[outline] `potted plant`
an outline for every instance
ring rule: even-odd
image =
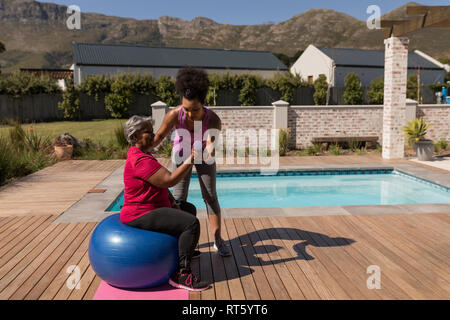
[[[66,134],[62,135],[56,139],[54,145],[54,149],[56,157],[59,161],[63,161],[72,159],[74,149],[74,145],[77,145],[77,141],[75,138],[70,135],[66,133]]]
[[[434,145],[433,141],[425,139],[426,134],[427,136],[427,131],[432,125],[427,125],[424,119],[420,118],[407,123],[409,124],[403,128],[404,136],[408,139],[408,143],[413,146],[414,151],[416,152],[417,156],[420,161],[430,161],[433,159]]]

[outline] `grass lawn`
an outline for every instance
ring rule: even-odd
[[[38,135],[49,137],[52,141],[62,134],[66,133],[70,134],[79,140],[83,140],[88,138],[95,143],[100,143],[103,145],[107,145],[115,141],[114,130],[124,124],[127,120],[122,119],[118,120],[103,120],[95,121],[77,122],[69,121],[45,123],[39,123],[33,124],[33,128]],[[0,126],[0,136],[7,137],[9,129],[13,127],[9,126]],[[30,124],[23,124],[23,129],[27,131],[30,127]]]

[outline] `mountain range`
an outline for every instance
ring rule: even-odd
[[[237,25],[221,24],[204,17],[198,17],[190,21],[167,16],[160,17],[156,20],[140,20],[110,16],[94,13],[81,13],[81,30],[69,30],[66,26],[66,21],[69,17],[66,6],[29,0],[0,0],[0,41],[5,44],[6,51],[0,55],[0,65],[5,73],[20,68],[68,68],[72,63],[72,42],[109,43],[134,43],[142,45],[160,46],[254,50],[266,50],[291,56],[311,44],[324,47],[354,48],[363,49],[384,49],[384,30],[369,30],[365,22],[344,13],[327,9],[312,9],[294,16],[290,19],[280,23],[271,23],[256,25]],[[424,29],[409,35],[410,41],[410,49],[418,49],[436,58],[450,58],[450,29],[437,28],[435,29]],[[420,4],[411,2],[381,16],[385,19],[401,19],[406,17],[406,7]]]

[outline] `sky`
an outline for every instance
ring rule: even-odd
[[[320,8],[331,9],[345,13],[365,22],[372,14],[366,12],[369,5],[379,5],[382,15],[409,2],[410,1],[398,0],[274,0],[41,0],[41,2],[51,2],[66,5],[78,5],[82,12],[94,12],[109,15],[139,19],[157,19],[161,16],[169,16],[189,20],[199,16],[210,18],[216,22],[237,25],[249,25],[269,23],[278,23],[289,19],[312,8]],[[422,0],[417,2],[424,5],[448,5],[448,0],[434,0],[430,1]]]

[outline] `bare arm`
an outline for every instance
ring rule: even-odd
[[[156,134],[155,134],[153,147],[154,145],[155,149],[168,135],[174,126],[176,125],[177,117],[178,111],[177,113],[178,108],[177,108],[168,112],[164,118],[160,128]]]
[[[159,170],[146,181],[159,188],[170,188],[174,186],[180,182],[185,176],[193,166],[193,160],[196,152],[192,151],[191,156],[180,166],[172,173],[163,167]]]

